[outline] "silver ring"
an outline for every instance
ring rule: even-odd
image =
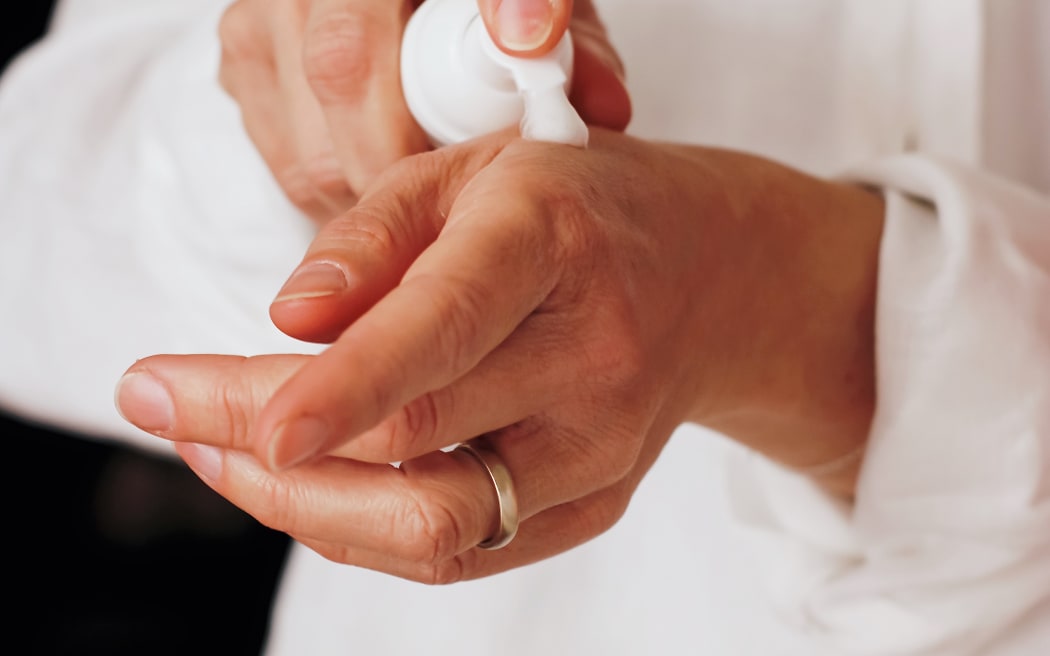
[[[499,527],[495,534],[479,543],[476,547],[487,550],[495,550],[504,547],[511,542],[517,533],[519,522],[518,502],[509,470],[495,451],[486,447],[476,447],[468,443],[461,443],[455,448],[469,454],[485,468],[495,488],[499,510]]]

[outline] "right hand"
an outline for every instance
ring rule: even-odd
[[[220,82],[240,107],[246,131],[289,200],[320,225],[355,205],[358,196],[382,170],[402,157],[429,149],[426,137],[409,112],[402,95],[399,72],[400,39],[407,21],[420,2],[409,0],[236,0],[226,11],[219,26],[222,45]],[[630,120],[630,102],[623,81],[623,66],[610,43],[590,0],[478,0],[480,11],[496,43],[507,52],[528,57],[548,53],[571,25],[576,49],[572,101],[587,123],[622,131]],[[550,28],[530,9],[531,5],[550,9]],[[529,36],[528,28],[516,34],[508,25],[532,25],[542,37]]]
[[[177,452],[213,489],[269,527],[287,532],[328,559],[433,583],[481,577],[546,558],[587,541],[617,521],[674,429],[685,420],[705,425],[785,465],[808,469],[863,450],[875,405],[874,306],[883,205],[878,193],[810,177],[767,160],[729,151],[649,142],[596,128],[586,149],[517,139],[511,130],[406,159],[385,172],[356,206],[324,227],[276,301],[301,328],[276,320],[290,334],[335,328],[335,342],[319,355],[156,355],[133,363],[115,394],[122,415],[141,429],[181,443]],[[472,548],[497,532],[500,511],[491,478],[469,457],[445,448],[478,437],[504,461],[516,488],[522,529],[508,548],[493,552]],[[845,496],[852,492],[860,457],[819,483]]]

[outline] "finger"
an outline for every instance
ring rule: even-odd
[[[340,561],[413,578],[461,579],[475,546],[497,531],[499,507],[488,473],[471,456],[457,452],[435,452],[399,467],[328,458],[276,475],[267,471],[249,454],[189,443],[177,444],[177,452],[207,485],[267,526],[293,535],[305,543],[338,545],[331,550]]]
[[[356,319],[399,283],[409,266],[437,236],[450,210],[452,200],[430,196],[434,203],[412,212],[402,211],[408,201],[400,186],[391,191],[374,196],[324,227],[312,243],[303,261],[278,293],[270,308],[270,318],[280,330],[298,339],[319,343],[331,343]]]
[[[468,454],[436,452],[415,460],[410,472],[392,465],[364,463],[332,456],[276,475],[263,468],[250,454],[183,442],[176,447],[180,456],[209,486],[267,526],[308,539],[340,542],[353,550],[388,553],[407,561],[440,563],[474,546],[492,533],[498,512],[495,497],[486,474]]]
[[[191,444],[177,444],[178,453],[209,486],[269,527],[283,531],[330,559],[429,583],[447,583],[484,576],[534,562],[572,548],[604,532],[621,517],[634,490],[663,446],[657,439],[625,477],[597,491],[530,515],[520,526],[517,536],[507,547],[493,552],[472,548],[493,534],[498,523],[498,503],[487,472],[473,458],[457,452],[436,452],[400,467],[329,458],[276,475],[264,469],[250,455]]]
[[[436,238],[442,220],[439,209],[430,216],[415,214],[408,216],[400,213],[386,202],[374,202],[365,207],[358,207],[326,225],[311,246],[305,259],[278,293],[270,308],[270,315],[275,325],[285,333],[302,340],[323,343],[334,341],[349,325],[396,285],[413,260]]]
[[[551,51],[561,39],[568,27],[573,8],[573,0],[478,0],[478,6],[483,20],[493,40],[500,49],[511,55],[530,57],[541,56]]]
[[[534,314],[526,319],[520,328],[468,373],[448,386],[428,392],[408,403],[378,425],[336,449],[332,454],[359,460],[383,463],[405,461],[517,423],[567,398],[565,387],[578,385],[582,374],[574,359],[556,367],[550,366],[565,350],[574,348],[574,336],[564,329],[564,321],[559,317],[547,314]]]
[[[536,562],[564,552],[598,536],[613,526],[623,515],[633,494],[662,451],[672,429],[668,422],[657,422],[644,440],[637,436],[642,446],[628,471],[605,486],[579,497],[571,497],[536,512],[530,505],[539,497],[533,498],[526,483],[538,470],[524,468],[516,463],[512,472],[524,518],[514,539],[504,548],[494,551],[472,549],[457,555],[454,560],[437,569],[430,564],[391,559],[388,554],[350,553],[338,542],[309,542],[308,546],[338,562],[356,562],[352,558],[358,559],[364,566],[388,572],[404,578],[431,583],[448,583],[479,578]],[[498,437],[500,454],[509,468],[514,458],[505,447],[514,443],[557,443],[557,440],[526,440],[517,435]],[[546,463],[559,479],[573,479],[579,472],[571,468],[559,469],[558,453],[551,453],[533,463]],[[547,480],[540,480],[533,488],[538,490],[551,485]],[[481,482],[490,486],[489,499],[495,499],[486,473]],[[611,444],[601,444],[595,454],[615,447]]]
[[[270,308],[270,316],[277,328],[300,340],[321,343],[331,343],[358,317],[398,284],[412,262],[437,236],[451,210],[452,203],[471,174],[490,162],[510,138],[509,134],[503,139],[495,138],[467,149],[457,148],[423,154],[392,168],[368,199],[323,228],[311,245],[303,261],[278,293]]]
[[[329,198],[319,192],[315,179],[300,160],[294,140],[292,126],[281,102],[280,94],[272,78],[272,72],[254,71],[242,73],[245,78],[250,76],[254,79],[243,83],[254,85],[254,90],[246,94],[240,106],[242,121],[246,133],[259,153],[277,184],[291,203],[306,216],[320,226],[338,214],[337,206],[339,202]]]
[[[628,498],[627,485],[619,485],[578,500],[545,511],[522,523],[514,540],[504,548],[493,551],[469,548],[443,561],[435,562],[430,559],[422,561],[405,558],[402,554],[360,548],[335,541],[320,540],[292,534],[296,540],[333,562],[349,564],[428,584],[442,585],[485,577],[546,559],[585,543],[609,529],[623,514]]]
[[[313,195],[319,205],[325,206],[331,218],[351,207],[357,200],[336,157],[333,142],[328,130],[323,112],[304,74],[303,40],[306,18],[299,11],[293,11],[275,21],[273,40],[274,51],[280,54],[276,62],[277,81],[291,129],[295,154],[295,167],[286,173],[286,184],[304,187],[300,193]]]
[[[359,194],[385,168],[404,156],[427,150],[426,136],[413,120],[402,96],[399,65],[400,39],[414,4],[405,1],[375,2],[371,0],[316,0],[311,9],[304,36],[303,66],[308,83],[324,114],[337,156],[351,188]]]
[[[273,469],[289,467],[320,452],[327,452],[371,427],[416,397],[449,384],[475,365],[505,339],[553,288],[558,276],[552,226],[546,221],[552,213],[536,195],[507,193],[506,185],[488,185],[485,191],[461,195],[439,239],[416,260],[400,284],[351,325],[328,350],[307,365],[277,392],[260,417],[256,454]],[[414,209],[401,207],[402,214],[413,214]]]
[[[236,73],[243,63],[252,63],[272,71],[274,67],[273,54],[268,41],[265,37],[269,32],[269,26],[258,12],[254,10],[250,0],[238,0],[228,6],[222,13],[218,26],[218,34],[221,46],[219,80],[222,88],[236,97],[231,87],[236,85],[238,77]]]
[[[422,394],[447,385],[468,370],[509,335],[516,325],[536,306],[552,285],[548,271],[510,271],[504,262],[497,262],[484,249],[445,244],[451,258],[462,264],[472,255],[476,259],[452,275],[437,273],[410,277],[353,324],[324,354],[280,389],[262,415],[256,452],[274,469],[289,467],[320,452],[327,451],[367,429]],[[507,284],[509,292],[492,287],[494,279]]]
[[[261,22],[261,14],[248,2],[236,2],[224,12],[219,27],[222,50],[219,75],[221,84],[230,96],[237,101],[245,131],[278,184],[292,203],[306,215],[320,223],[331,217],[332,209],[324,199],[319,198],[303,174],[290,120],[277,79],[277,68],[270,39],[271,27]]]
[[[310,356],[298,355],[271,355],[248,358],[236,356],[212,355],[159,355],[142,359],[128,369],[117,384],[114,398],[118,411],[127,421],[152,434],[171,440],[197,442],[227,448],[245,450],[249,448],[248,435],[256,417],[273,392],[307,361]]]

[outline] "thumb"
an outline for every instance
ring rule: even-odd
[[[567,30],[573,7],[573,0],[478,0],[478,6],[487,29],[498,47],[508,54],[519,56],[541,56],[552,50]]]
[[[514,56],[537,57],[551,52],[572,24],[575,57],[571,101],[587,124],[622,131],[628,125],[632,113],[630,97],[625,86],[623,64],[609,40],[607,33],[591,0],[512,0],[477,0],[480,13],[493,40],[504,51]]]

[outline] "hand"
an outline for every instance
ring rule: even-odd
[[[821,181],[757,158],[730,152],[653,144],[597,129],[587,150],[518,140],[502,135],[410,158],[388,171],[352,211],[326,225],[274,304],[273,316],[285,331],[339,335],[320,356],[155,356],[138,361],[123,378],[116,399],[126,419],[167,439],[219,446],[177,445],[182,458],[214,489],[270,526],[284,531],[331,559],[432,583],[475,578],[542,559],[586,541],[614,524],[673,430],[685,420],[712,426],[788,465],[806,466],[833,460],[864,442],[873,407],[872,306],[882,208],[879,197],[857,188]],[[497,508],[490,480],[471,457],[439,450],[480,435],[500,454],[513,475],[524,520],[517,538],[499,552],[471,548],[493,534]]]
[[[299,209],[321,224],[352,206],[376,175],[399,158],[428,149],[425,135],[412,119],[402,96],[399,71],[400,38],[407,20],[419,3],[409,0],[238,0],[227,9],[220,24],[222,47],[220,79],[227,92],[238,102],[247,132],[284,192]],[[542,0],[537,1],[478,0],[484,18],[498,45],[525,57],[546,53],[557,43],[571,22],[576,48],[576,64],[571,100],[588,123],[623,130],[630,119],[630,104],[623,82],[623,69],[589,0]],[[547,36],[539,39],[529,31],[530,26]],[[527,9],[534,4],[550,15]]]

